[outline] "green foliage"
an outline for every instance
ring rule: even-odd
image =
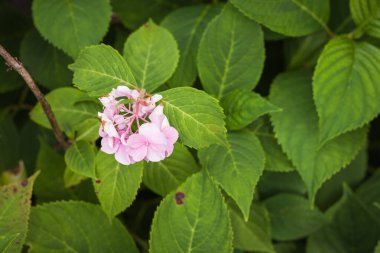
[[[153,22],[149,21],[128,37],[124,47],[124,57],[129,65],[139,87],[146,89],[148,91],[153,91],[167,81],[173,73],[176,68],[179,57],[179,55],[176,42],[173,36],[165,29],[157,25]]]
[[[150,242],[150,252],[222,252],[232,252],[232,230],[226,204],[224,203],[222,195],[217,187],[210,179],[205,172],[200,172],[191,177],[174,192],[167,195],[161,203],[157,210],[153,221]]]
[[[30,231],[27,239],[27,243],[30,247],[29,252],[47,252],[51,251],[62,252],[116,252],[125,251],[133,253],[138,253],[137,249],[128,232],[123,226],[120,221],[115,218],[110,222],[107,217],[98,206],[87,203],[75,201],[66,202],[62,201],[42,205],[32,208],[30,219]]]
[[[177,188],[191,175],[198,171],[199,171],[199,167],[192,155],[186,147],[180,144],[176,144],[174,150],[173,154],[168,158],[162,161],[155,163],[150,162],[144,165],[143,182],[147,186],[153,191],[163,196],[167,195],[169,193]]]
[[[206,147],[214,143],[225,144],[225,134],[226,130],[224,126],[224,115],[222,109],[219,105],[217,100],[213,98],[204,92],[193,88],[178,88],[170,89],[161,93],[164,99],[164,112],[173,126],[178,130],[181,141],[186,145],[198,149]]]
[[[102,207],[109,217],[113,217],[121,212],[131,205],[137,194],[142,178],[143,168],[142,163],[137,163],[133,165],[126,166],[119,163],[113,157],[102,152],[98,152],[96,159],[96,172],[97,178],[94,182],[94,187]]]
[[[361,33],[366,33],[370,35],[375,37],[380,38],[380,3],[376,1],[370,0],[350,0],[350,8],[353,20],[354,20],[358,27],[356,32]]]
[[[70,68],[74,73],[73,84],[80,89],[87,92],[92,96],[101,96],[105,95],[111,91],[111,89],[119,85],[131,86],[137,83],[136,82],[130,69],[130,68],[125,60],[116,50],[109,46],[105,45],[94,46],[88,47],[81,51],[74,64],[70,64]]]
[[[272,30],[276,32],[291,36],[300,36],[309,34],[325,27],[330,14],[329,0],[279,0],[275,1],[257,0],[231,0],[232,3],[248,16]]]
[[[206,149],[200,150],[199,155],[201,161],[204,168],[208,170],[210,174],[215,180],[232,198],[235,201],[242,212],[245,220],[247,221],[249,217],[250,208],[253,198],[255,187],[264,169],[265,156],[259,141],[254,134],[247,131],[229,133],[227,138],[228,142],[228,146],[217,145],[213,145]]]
[[[89,45],[98,43],[103,37],[107,31],[110,18],[111,18],[111,7],[108,0],[84,0],[80,1],[70,0],[65,1],[55,0],[48,1],[40,0],[35,0],[32,7],[34,24],[44,38],[45,38],[57,47],[61,49],[73,58],[77,56],[80,50]]]
[[[210,22],[202,37],[199,47],[198,58],[198,66],[200,77],[205,91],[218,98],[218,99],[234,90],[238,88],[248,91],[252,90],[256,86],[263,68],[264,58],[264,43],[263,34],[260,26],[255,22],[249,19],[231,5],[227,4],[218,16]]]
[[[83,141],[79,141],[74,143],[66,150],[65,155],[65,161],[69,169],[78,174],[86,177],[95,178],[95,155],[94,147],[87,142]]]
[[[377,84],[377,81],[380,77],[380,49],[366,42],[356,43],[344,37],[339,37],[332,40],[328,43],[319,59],[314,75],[313,89],[314,93],[314,98],[320,121],[320,130],[321,128],[320,140],[322,144],[331,139],[344,133],[361,127],[367,123],[380,113],[380,88]],[[335,64],[339,59],[339,65]]]
[[[298,195],[284,193],[276,195],[268,199],[266,199],[264,203],[268,210],[272,226],[272,238],[279,240],[293,240],[308,236],[323,226],[324,226],[327,220],[321,212],[315,208],[310,210],[309,202],[305,198]]]
[[[171,87],[186,86],[192,86],[197,76],[197,72],[196,61],[199,44],[202,36],[207,25],[210,21],[213,18],[220,12],[221,6],[219,5],[201,5],[195,6],[181,8],[173,12],[166,16],[161,25],[169,30],[177,41],[179,46],[180,54],[178,65],[172,77],[167,81]]]
[[[28,179],[16,182],[15,183],[0,187],[0,207],[1,205],[0,214],[0,250],[5,253],[20,252],[25,240],[28,229],[29,211],[30,213],[32,191],[34,182],[39,173],[37,172]]]
[[[313,203],[316,192],[326,180],[339,171],[351,161],[357,154],[364,144],[366,133],[366,128],[362,128],[345,134],[335,139],[328,142],[321,147],[319,141],[318,118],[312,99],[311,82],[311,78],[308,73],[300,72],[290,72],[278,76],[272,85],[270,97],[270,101],[283,109],[283,113],[272,114],[272,122],[279,141],[284,150],[292,161],[307,187],[311,203]]]

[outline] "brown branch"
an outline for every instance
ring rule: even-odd
[[[31,90],[38,101],[41,105],[49,121],[56,139],[62,148],[67,149],[69,145],[65,138],[63,133],[60,128],[57,122],[53,112],[49,104],[40,90],[33,80],[31,76],[28,72],[18,60],[8,53],[6,49],[0,44],[0,54],[5,61],[8,66],[18,72],[18,73],[25,81],[30,90]]]

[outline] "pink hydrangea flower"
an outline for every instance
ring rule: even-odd
[[[110,154],[114,154],[116,160],[121,163],[127,165],[144,160],[147,161],[157,162],[162,160],[171,155],[173,151],[175,142],[178,140],[178,133],[176,129],[170,126],[168,119],[164,114],[162,105],[155,105],[162,99],[162,95],[157,94],[150,96],[143,91],[132,90],[125,86],[120,86],[112,90],[108,96],[99,99],[103,105],[103,112],[97,114],[102,122],[99,130],[99,134],[102,138],[101,143],[101,151]]]

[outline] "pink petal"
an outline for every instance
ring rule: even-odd
[[[159,127],[155,124],[151,123],[145,123],[141,125],[139,129],[139,134],[143,135],[150,140],[156,139],[155,138],[156,136],[162,134]]]
[[[152,103],[155,103],[161,100],[162,98],[162,96],[158,94],[156,94],[152,96],[150,100]]]
[[[107,136],[106,136],[102,138],[101,143],[101,150],[106,153],[109,154],[114,154],[118,149],[120,145],[120,141],[116,138],[111,137]]]
[[[122,164],[127,165],[134,163],[134,162],[129,155],[127,151],[127,150],[126,146],[122,145],[121,144],[118,150],[115,154],[115,158],[118,162]]]
[[[132,134],[128,139],[127,143],[127,147],[129,155],[132,157],[134,161],[140,161],[144,159],[147,153],[147,147],[148,143],[146,137],[142,135],[138,134]]]
[[[108,134],[109,136],[116,137],[117,137],[118,139],[119,135],[117,131],[112,122],[108,121],[105,121],[104,128],[104,132]]]
[[[167,139],[169,141],[167,142],[173,144],[178,140],[179,136],[178,132],[175,128],[171,127],[167,127],[163,129],[162,130],[162,131]]]
[[[147,162],[148,161],[157,162],[163,160],[165,157],[165,149],[157,148],[155,148],[159,146],[149,146],[146,157]]]

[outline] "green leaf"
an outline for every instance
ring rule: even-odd
[[[186,145],[198,149],[203,148],[215,143],[222,144],[226,143],[225,136],[226,128],[225,130],[224,115],[222,109],[219,105],[217,100],[208,95],[203,91],[188,87],[182,87],[178,88],[173,88],[160,93],[163,97],[164,109],[164,114],[168,117],[170,124],[178,130],[180,140]]]
[[[204,168],[208,170],[210,174],[215,180],[232,198],[235,201],[242,212],[245,220],[247,221],[249,217],[250,208],[253,198],[256,185],[264,170],[265,156],[259,141],[253,133],[246,131],[241,132],[232,132],[227,135],[228,142],[228,146],[214,145],[199,151],[199,158]]]
[[[227,4],[219,16],[218,16],[210,22],[202,37],[199,47],[198,58],[198,68],[203,87],[205,91],[219,98],[238,88],[246,91],[250,91],[256,86],[261,74],[264,64],[265,55],[263,34],[260,26],[254,21],[249,19],[231,5]]]
[[[142,163],[138,163],[126,166],[121,164],[116,161],[113,155],[106,154],[100,151],[96,157],[96,173],[98,179],[94,181],[95,190],[102,207],[110,218],[118,214],[123,211],[132,204],[137,194],[142,178],[143,168]]]
[[[368,0],[350,0],[350,9],[352,17],[354,21],[358,26],[357,31],[360,33],[366,33],[371,36],[378,38],[380,38],[380,4],[378,1]]]
[[[188,6],[175,10],[165,17],[161,24],[161,25],[169,30],[177,41],[179,46],[180,54],[178,65],[172,77],[168,81],[170,87],[188,86],[192,86],[196,79],[198,73],[196,63],[196,58],[200,41],[205,29],[212,18],[213,18],[221,11],[221,5],[200,5],[196,6]]]
[[[86,177],[95,178],[95,152],[94,147],[87,142],[83,141],[79,141],[74,143],[66,150],[65,155],[65,161],[68,167],[74,172]]]
[[[150,241],[150,253],[173,252],[216,252],[221,253],[228,252],[232,252],[232,231],[228,211],[223,199],[222,195],[217,187],[203,171],[192,176],[181,186],[177,189],[175,193],[171,193],[164,198],[157,210],[154,217],[152,225]]]
[[[238,208],[229,200],[229,211],[232,225],[233,229],[234,241],[234,246],[239,249],[247,251],[268,252],[274,252],[271,237],[271,227],[270,222],[269,215],[265,207],[256,203],[252,203],[251,208],[250,215],[248,221],[245,221]]]
[[[357,43],[347,38],[341,37],[337,37],[329,42],[323,51],[319,59],[314,75],[313,89],[315,102],[319,116],[321,133],[320,140],[323,143],[331,139],[344,133],[361,127],[377,116],[380,112],[380,87],[377,82],[380,78],[380,49],[377,48],[365,42],[361,42]]]
[[[327,223],[327,220],[317,208],[311,209],[308,200],[301,196],[292,194],[282,193],[265,200],[265,205],[269,211],[272,228],[272,238],[276,240],[296,240],[307,236],[316,231]]]
[[[71,86],[72,74],[67,67],[72,61],[69,57],[62,52],[51,45],[42,38],[34,28],[26,34],[22,42],[20,52],[21,60],[35,80],[48,89],[53,89],[64,86]]]
[[[33,1],[32,10],[34,24],[43,37],[75,59],[80,50],[89,45],[96,44],[100,41],[107,32],[111,16],[111,7],[108,0],[80,0],[82,1],[68,0],[64,1],[58,0],[52,0],[48,1],[40,0]]]
[[[274,195],[282,193],[289,193],[293,194],[304,195],[307,191],[305,185],[300,176],[297,172],[289,172],[285,173],[281,172],[273,172],[265,171],[260,179],[257,187],[260,198],[265,199]]]
[[[327,214],[332,217],[329,226],[326,227],[309,237],[307,244],[307,253],[354,253],[373,252],[380,237],[380,225],[356,196],[355,196],[347,186],[344,189],[344,194],[342,198],[338,203],[328,210]]]
[[[378,169],[375,173],[358,188],[356,194],[358,198],[362,201],[362,203],[366,205],[368,209],[379,222],[380,224],[380,211],[379,207],[380,201],[380,193],[378,189],[380,189],[380,170]]]
[[[226,117],[226,125],[229,130],[238,130],[243,128],[247,126],[261,116],[271,112],[277,112],[282,110],[275,106],[265,99],[258,94],[253,92],[247,92],[239,89],[235,90],[223,98],[220,103],[224,110]]]
[[[42,205],[32,208],[30,220],[30,231],[27,239],[27,243],[30,247],[29,252],[90,252],[94,253],[109,252],[126,252],[137,253],[138,251],[131,237],[126,229],[119,220],[114,218],[111,223],[99,206],[83,202],[73,201],[66,202],[62,201]]]
[[[272,86],[270,94],[270,101],[283,109],[282,113],[276,113],[271,115],[272,121],[277,138],[286,153],[293,163],[300,174],[307,187],[312,204],[317,191],[325,181],[335,174],[352,161],[364,144],[366,137],[366,128],[362,128],[352,132],[347,133],[335,139],[328,142],[321,147],[319,141],[318,118],[312,97],[311,82],[311,78],[309,74],[304,72],[289,72],[281,75],[276,78]]]
[[[132,73],[126,61],[116,50],[109,46],[102,44],[103,45],[92,46],[88,47],[81,51],[75,62],[68,67],[74,72],[74,77],[73,82],[75,86],[82,90],[87,91],[89,95],[97,97],[102,96],[110,92],[111,89],[119,85],[132,86],[136,83]]]
[[[77,103],[78,100],[87,95],[84,93],[76,89],[69,87],[56,89],[47,94],[46,98],[49,103],[60,126],[68,135],[71,135],[76,127],[85,120],[91,118],[97,118],[98,107],[96,103],[90,102],[83,102]],[[47,128],[51,129],[51,126],[39,102],[33,109],[30,114],[32,120],[41,125]]]
[[[144,165],[143,181],[145,185],[155,192],[162,196],[166,195],[177,188],[191,175],[199,171],[199,167],[194,158],[190,152],[186,147],[182,145],[177,143],[171,156],[159,162],[149,162]]]
[[[113,8],[124,26],[131,30],[135,30],[146,22],[151,18],[156,21],[160,21],[168,13],[177,6],[177,1],[167,0],[159,0],[161,1],[153,0],[146,0],[142,1],[138,0],[111,0]]]
[[[4,253],[21,252],[22,246],[23,245],[27,234],[29,214],[31,205],[31,199],[34,181],[40,172],[37,172],[28,179],[0,187],[0,251]]]
[[[301,36],[309,34],[319,30],[323,27],[325,27],[330,15],[330,0],[278,0],[274,1],[260,0],[231,0],[231,3],[237,7],[246,15],[276,32],[291,36]]]
[[[76,136],[75,140],[77,141],[81,141],[81,140],[85,141],[89,141],[91,142],[95,141],[99,138],[99,134],[100,120],[95,118],[90,118],[83,121],[74,127],[74,131],[76,132]]]
[[[63,177],[64,185],[65,188],[69,188],[73,186],[75,186],[82,182],[82,181],[87,178],[74,172],[70,169],[71,168],[66,167]]]
[[[294,166],[282,149],[277,140],[273,131],[273,128],[267,117],[262,118],[254,125],[252,130],[259,139],[263,148],[265,152],[266,160],[265,169],[266,171],[281,172],[289,172],[295,170]]]
[[[129,36],[124,45],[124,57],[129,65],[139,87],[146,89],[148,91],[153,91],[167,81],[171,76],[176,68],[179,57],[179,53],[175,39],[165,28],[158,26],[151,20]]]

